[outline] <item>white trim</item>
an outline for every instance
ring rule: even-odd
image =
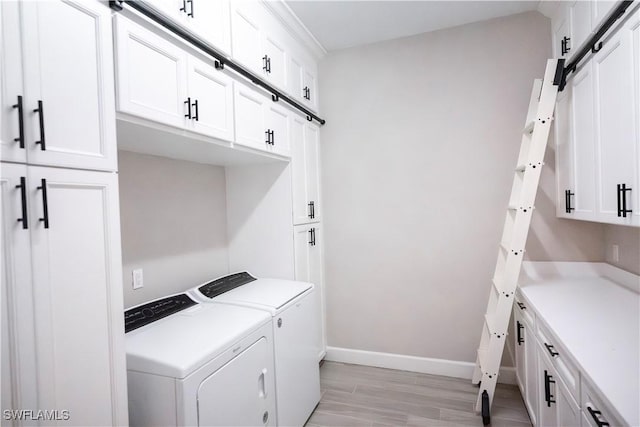
[[[328,345],[325,360],[330,361],[369,366],[407,371],[465,379],[471,380],[475,364],[471,362],[448,360],[379,352],[333,347]],[[507,384],[516,384],[515,368],[511,367],[500,367],[499,382]]]
[[[300,19],[283,0],[261,0],[267,10],[280,21],[290,34],[296,38],[312,55],[317,62],[327,54],[327,50],[323,46],[303,23]]]

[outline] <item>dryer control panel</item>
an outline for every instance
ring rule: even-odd
[[[125,318],[125,333],[126,333],[161,319],[175,313],[197,304],[197,303],[186,294],[178,294],[144,304],[125,311],[124,320]]]
[[[238,273],[226,276],[207,283],[199,287],[198,289],[205,297],[212,298],[250,282],[257,280],[256,278],[252,276],[247,272]]]

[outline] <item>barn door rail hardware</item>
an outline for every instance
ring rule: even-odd
[[[243,66],[235,62],[211,46],[192,35],[180,26],[156,11],[143,1],[133,0],[109,0],[109,6],[116,11],[122,11],[125,5],[145,16],[169,31],[176,36],[202,51],[215,60],[216,68],[222,69],[226,67],[245,78],[254,84],[264,89],[272,94],[272,101],[282,100],[301,112],[307,117],[317,121],[319,124],[324,125],[326,121],[315,114],[266,81]]]
[[[562,91],[566,85],[567,78],[570,74],[575,72],[579,64],[587,55],[598,52],[602,47],[602,38],[613,25],[623,16],[634,0],[623,0],[618,3],[589,39],[584,42],[579,48],[569,63],[564,68],[559,86],[559,91]],[[562,51],[564,54],[570,50],[563,38]]]

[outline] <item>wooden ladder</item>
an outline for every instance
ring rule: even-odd
[[[472,380],[473,384],[480,384],[475,410],[482,413],[484,426],[490,423],[490,409],[493,399],[514,299],[514,294],[519,276],[536,196],[558,91],[558,87],[564,68],[564,60],[551,59],[547,61],[544,79],[535,79],[532,91],[509,201],[486,314]]]

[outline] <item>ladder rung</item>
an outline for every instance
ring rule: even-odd
[[[523,131],[524,134],[531,134],[533,131],[535,124],[535,120],[530,122],[528,122]]]
[[[517,211],[528,212],[534,209],[536,207],[528,207],[517,204],[509,204],[508,206],[508,210]]]

